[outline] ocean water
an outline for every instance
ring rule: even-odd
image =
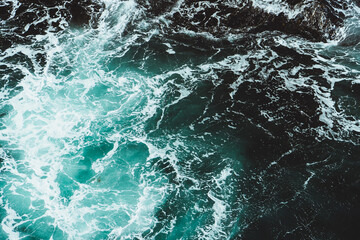
[[[49,12],[36,21],[58,22],[61,30],[50,28],[26,41],[20,41],[3,50],[0,55],[1,90],[0,95],[0,157],[0,239],[280,239],[352,239],[359,225],[359,186],[360,81],[359,8],[353,4],[345,11],[346,19],[343,27],[339,27],[337,38],[326,42],[315,42],[276,31],[266,31],[253,34],[231,33],[222,38],[209,33],[173,28],[168,16],[181,5],[181,0],[167,13],[155,16],[146,14],[146,9],[133,0],[101,0],[102,8],[88,25],[70,24],[61,16],[51,17]],[[253,4],[269,12],[285,11],[290,17],[298,12],[279,1],[258,0]],[[7,36],[13,29],[9,19],[15,18],[22,1],[12,0],[0,4],[13,6],[10,17],[1,21],[0,32]],[[334,226],[340,218],[342,224]],[[230,6],[239,2],[229,1]]]

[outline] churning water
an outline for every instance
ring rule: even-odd
[[[218,39],[206,33],[196,33],[183,29],[177,30],[169,28],[169,21],[165,16],[149,17],[134,0],[122,1],[102,0],[103,8],[90,26],[69,25],[65,20],[44,15],[40,21],[58,21],[64,30],[54,31],[50,28],[27,43],[14,44],[1,53],[0,132],[1,154],[0,193],[0,239],[232,239],[238,237],[257,219],[283,207],[303,206],[296,201],[312,201],[316,217],[328,205],[318,206],[320,196],[315,196],[318,180],[330,178],[325,171],[332,173],[332,166],[346,162],[341,156],[344,148],[353,157],[359,143],[356,133],[360,132],[359,96],[345,92],[351,84],[359,84],[360,57],[358,20],[356,16],[349,17],[344,28],[339,30],[344,37],[336,42],[314,44],[304,39],[277,32],[246,36],[242,34],[229,34],[226,39]],[[268,11],[280,11],[280,2],[254,1]],[[4,2],[12,4],[14,17],[21,3],[15,0]],[[6,19],[1,21],[2,33],[11,31]],[[298,221],[292,219],[291,229],[296,232]],[[277,188],[286,185],[290,191],[285,193]],[[310,120],[315,111],[319,121]],[[269,79],[276,75],[281,83]],[[294,159],[286,160],[294,151]],[[260,83],[267,82],[268,88]],[[307,214],[303,219],[310,221]],[[331,151],[338,151],[330,157]]]

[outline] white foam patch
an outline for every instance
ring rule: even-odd
[[[0,139],[4,144],[3,159],[0,180],[5,185],[1,199],[2,205],[8,214],[1,222],[2,228],[11,239],[16,239],[33,234],[40,237],[59,229],[63,237],[69,239],[88,239],[99,234],[110,234],[117,239],[121,235],[140,234],[155,223],[154,212],[157,206],[165,199],[167,186],[166,180],[151,169],[146,169],[146,158],[134,163],[132,154],[128,159],[122,154],[127,145],[142,139],[142,144],[147,144],[144,138],[144,124],[154,113],[160,92],[153,92],[158,88],[153,80],[136,72],[130,72],[120,69],[115,72],[105,72],[99,63],[115,53],[103,51],[104,46],[115,38],[120,38],[126,27],[136,16],[138,12],[135,1],[104,1],[106,6],[97,29],[72,30],[58,35],[49,32],[45,37],[38,37],[38,41],[46,41],[47,63],[44,68],[37,66],[36,71],[32,73],[25,68],[20,68],[25,75],[19,85],[23,88],[18,94],[10,98],[4,93],[1,106],[11,106],[12,110],[1,120],[5,127],[0,130]],[[18,46],[6,51],[6,57],[22,52],[36,64],[35,56],[37,52],[24,46]],[[16,226],[25,226],[28,231],[16,232]],[[95,146],[98,151],[85,155],[87,150]],[[102,152],[101,144],[111,147],[106,152]],[[64,69],[71,69],[70,75],[62,74]],[[40,230],[37,225],[41,226],[41,220],[47,226]],[[127,45],[115,50],[120,53]],[[62,66],[55,72],[54,67]]]
[[[286,3],[282,0],[252,0],[253,6],[262,9],[264,9],[266,12],[276,14],[276,15],[283,14],[289,18],[291,18],[290,19],[295,17],[302,12],[304,7],[300,7],[296,6],[293,8],[291,7]],[[306,4],[306,1],[302,6],[304,6],[308,3],[312,2],[308,0]]]
[[[5,204],[4,210],[5,209],[7,215],[3,220],[1,223],[1,225],[2,229],[6,232],[10,240],[11,239],[20,239],[19,234],[16,230],[16,220],[20,220],[21,218],[13,209],[8,206],[8,204]]]
[[[5,160],[1,180],[17,188],[12,188],[2,196],[5,200],[19,190],[28,191],[31,195],[23,197],[30,198],[32,203],[43,201],[44,216],[49,216],[54,220],[54,225],[58,227],[72,239],[84,239],[98,230],[100,222],[96,221],[99,214],[103,211],[111,213],[124,211],[129,212],[130,219],[142,217],[142,222],[136,220],[132,228],[132,232],[136,232],[138,225],[149,227],[153,220],[146,221],[147,217],[150,217],[156,205],[162,201],[165,187],[159,185],[160,188],[154,186],[152,182],[147,182],[145,175],[143,180],[139,179],[139,186],[131,187],[130,201],[123,201],[124,191],[120,190],[97,189],[96,183],[94,186],[78,183],[79,189],[75,191],[69,202],[64,200],[60,190],[61,184],[57,180],[60,174],[65,174],[76,182],[74,178],[78,171],[87,170],[86,165],[82,168],[78,166],[77,153],[90,142],[82,140],[87,137],[93,139],[93,144],[102,139],[102,130],[93,132],[93,128],[101,128],[105,120],[111,126],[133,114],[125,112],[134,107],[146,108],[140,105],[144,99],[141,88],[134,88],[127,90],[130,94],[122,97],[129,99],[124,99],[116,95],[124,90],[113,86],[113,97],[109,92],[107,96],[92,102],[88,92],[98,85],[94,79],[89,79],[85,81],[95,81],[89,85],[78,78],[61,86],[56,86],[56,91],[48,87],[46,78],[40,79],[29,76],[21,83],[23,91],[5,103],[12,106],[13,110],[5,121],[6,129],[1,130],[1,140],[8,143],[7,149],[20,151],[22,155],[18,161],[10,157]],[[114,138],[111,132],[104,137],[110,137],[113,148],[103,157],[90,165],[98,175],[107,169],[115,167],[112,163],[118,161],[116,154],[118,147],[119,136]],[[3,222],[4,226],[10,226],[7,222],[18,221],[20,217],[12,218],[16,215],[11,214]],[[103,198],[101,195],[107,196],[112,200],[103,205],[96,204]],[[109,113],[107,107],[109,101],[117,109]],[[112,203],[116,205],[112,209],[107,206]],[[87,201],[92,201],[93,205],[88,206]],[[133,125],[139,128],[138,123],[134,121]],[[72,96],[73,91],[79,98]],[[137,117],[146,119],[146,115]],[[12,211],[18,211],[14,205]],[[108,219],[116,217],[112,214]],[[78,80],[84,84],[77,84]],[[23,220],[25,215],[20,214]],[[66,92],[63,96],[60,92]],[[114,101],[117,97],[119,101]],[[108,231],[114,230],[104,229]]]
[[[231,182],[226,180],[233,174],[233,170],[229,167],[225,167],[217,176],[213,177],[214,184],[214,190],[210,190],[207,195],[213,203],[212,208],[213,213],[212,215],[213,219],[213,223],[204,227],[199,229],[199,239],[216,239],[227,238],[228,234],[225,229],[230,228],[234,226],[232,220],[228,218],[228,213],[234,210],[230,204],[234,202],[229,199],[232,191],[231,186],[227,185]],[[229,225],[229,220],[231,221]]]

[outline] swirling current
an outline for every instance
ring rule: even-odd
[[[360,28],[360,2],[355,0],[243,0],[206,1],[172,0],[65,0],[1,0],[0,6],[0,239],[72,239],[76,240],[89,239],[240,239],[358,239],[360,232]]]

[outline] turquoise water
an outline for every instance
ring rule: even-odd
[[[6,114],[1,120],[0,138],[2,147],[1,183],[1,225],[0,238],[20,239],[111,239],[160,238],[176,239],[182,237],[190,239],[212,239],[226,237],[237,231],[236,217],[241,213],[242,207],[233,193],[236,189],[235,183],[242,170],[242,150],[236,147],[239,140],[231,135],[229,130],[222,131],[216,126],[196,124],[201,119],[218,117],[208,105],[211,95],[206,91],[213,85],[211,72],[209,80],[196,79],[196,75],[210,70],[193,69],[185,65],[196,51],[187,46],[180,56],[173,57],[170,44],[160,44],[150,38],[153,33],[137,34],[122,37],[124,29],[139,13],[133,1],[121,2],[108,2],[97,29],[71,28],[58,34],[50,33],[40,37],[34,46],[19,46],[17,50],[26,56],[32,67],[22,66],[18,68],[24,76],[17,86],[17,92],[2,91],[1,107]],[[43,45],[46,51],[46,64],[42,65],[35,61],[36,45]],[[209,54],[198,50],[200,64]],[[235,218],[228,218],[230,212]]]
[[[62,31],[48,29],[27,42],[19,42],[0,53],[0,78],[0,239],[85,239],[160,239],[275,239],[308,239],[335,239],[346,234],[332,235],[334,220],[344,219],[344,225],[353,227],[358,197],[357,158],[359,151],[359,79],[360,67],[358,15],[351,16],[338,31],[345,37],[324,43],[314,43],[300,37],[270,31],[248,34],[239,33],[217,38],[205,32],[193,32],[185,28],[172,28],[169,17],[178,5],[167,14],[156,16],[150,14],[135,0],[120,1],[102,0],[103,8],[92,24],[81,26],[61,20]],[[269,12],[289,11],[289,15],[296,14],[296,9],[288,10],[283,2],[258,0],[253,2]],[[0,33],[10,31],[5,20],[0,20]],[[229,5],[237,5],[239,1],[225,1]],[[46,16],[49,22],[56,20]]]

